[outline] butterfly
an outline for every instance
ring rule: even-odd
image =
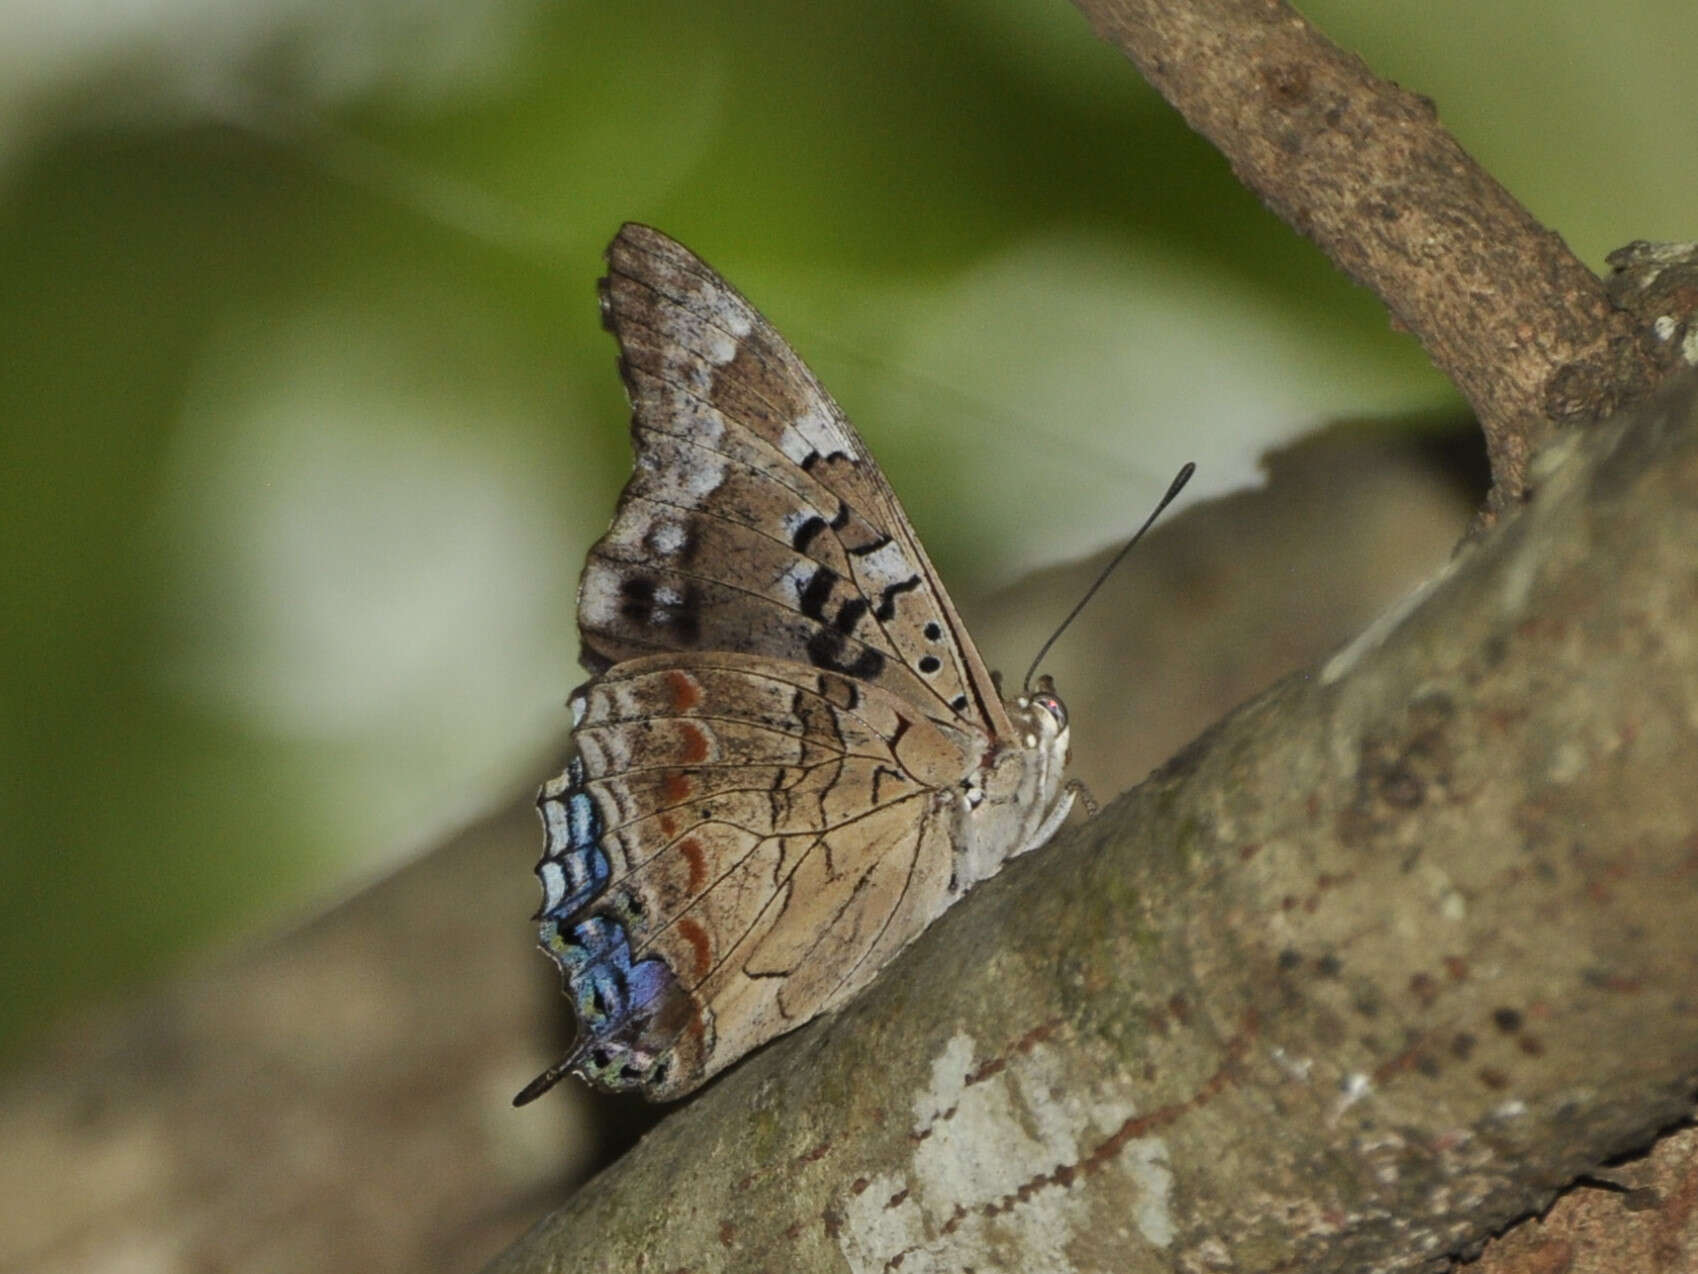
[[[593,677],[570,696],[573,748],[565,771],[542,787],[540,946],[557,962],[580,1025],[576,1047],[514,1099],[522,1105],[572,1071],[596,1085],[665,1101],[683,1096],[757,1046],[849,1000],[932,921],[1005,862],[1047,841],[1070,812],[1068,715],[1049,682],[1004,701],[888,482],[844,414],[778,332],[731,285],[683,246],[648,226],[627,223],[610,244],[600,298],[603,321],[619,341],[636,462],[608,532],[591,548],[577,594],[582,663]]]

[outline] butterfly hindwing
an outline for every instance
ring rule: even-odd
[[[976,763],[971,736],[945,721],[929,720],[888,692],[804,665],[732,653],[627,660],[574,695],[576,757],[540,800],[549,837],[543,862],[545,941],[561,964],[591,1041],[609,1038],[644,1014],[665,1020],[670,1035],[645,1037],[645,1057],[685,1044],[708,1074],[723,1064],[718,1052],[785,1031],[852,991],[950,902],[952,788]],[[614,923],[619,943],[592,928],[589,942],[573,935],[596,919]],[[622,1041],[610,1045],[614,1075],[628,1066]],[[628,1068],[659,1096],[641,1060]]]

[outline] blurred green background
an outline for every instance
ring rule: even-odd
[[[1339,417],[1429,419],[1456,399],[1376,304],[1238,189],[1221,161],[1059,0],[820,5],[788,0],[482,5],[288,2],[210,7],[168,1],[148,7],[10,5],[0,66],[0,571],[0,717],[6,846],[0,873],[0,1048],[15,1050],[59,1015],[311,912],[544,777],[575,681],[572,598],[583,551],[608,518],[628,460],[623,399],[593,299],[601,249],[623,219],[653,222],[698,250],[776,320],[849,410],[885,465],[952,586],[967,594],[1124,534],[1183,458],[1201,462],[1198,496],[1253,482],[1262,450]],[[1689,0],[1385,0],[1372,6],[1328,0],[1304,11],[1381,72],[1433,97],[1460,140],[1593,266],[1623,241],[1695,234],[1698,11]]]

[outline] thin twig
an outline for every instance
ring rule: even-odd
[[[1528,458],[1551,425],[1599,419],[1649,389],[1674,363],[1631,316],[1612,307],[1601,280],[1470,157],[1441,125],[1433,102],[1374,75],[1360,59],[1334,45],[1281,0],[1074,0],[1102,36],[1120,49],[1191,125],[1227,156],[1238,178],[1359,282],[1371,288],[1471,403],[1487,440],[1495,480],[1494,507],[1502,508],[1526,495]]]

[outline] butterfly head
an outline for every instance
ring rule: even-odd
[[[1053,679],[1046,674],[1037,678],[1035,688],[1006,702],[1010,717],[1021,736],[1020,741],[1024,748],[1052,760],[1057,775],[1070,759],[1070,728],[1066,707],[1056,692]]]
[[[1064,762],[1070,759],[1069,740],[1070,735],[1068,716],[1065,705],[1056,693],[1053,679],[1046,674],[1037,679],[1036,691],[1028,695],[1022,695],[1017,702],[1030,705],[1028,710],[1043,724],[1053,729],[1060,746],[1060,751]]]
[[[1034,689],[1004,701],[1013,735],[994,749],[978,775],[982,803],[972,807],[971,817],[984,826],[971,838],[975,842],[974,864],[962,877],[970,883],[992,873],[1003,860],[1045,843],[1065,818],[1073,799],[1063,783],[1063,773],[1070,754],[1070,733],[1066,709],[1048,676],[1037,679]]]

